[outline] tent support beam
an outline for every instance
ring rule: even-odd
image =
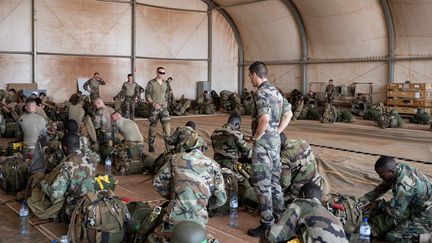
[[[393,19],[392,13],[390,7],[388,0],[380,0],[380,1],[383,11],[385,18],[387,28],[388,38],[388,72],[389,70],[388,77],[388,82],[393,84],[394,80],[395,60],[396,60],[395,55],[395,45],[396,37]]]
[[[298,9],[294,3],[293,0],[283,0],[283,1],[290,11],[292,15],[293,15],[296,22],[299,33],[302,47],[301,59],[302,63],[301,62],[302,70],[302,90],[305,94],[308,90],[308,70],[307,72],[308,65],[307,67],[308,61],[308,42],[304,23]]]
[[[32,83],[36,83],[37,71],[37,30],[36,17],[37,19],[36,12],[36,8],[37,10],[36,4],[36,0],[32,0],[32,22],[31,20],[32,26],[32,72]]]

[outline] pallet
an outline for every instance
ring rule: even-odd
[[[387,91],[387,97],[399,98],[418,99],[432,99],[432,91]]]
[[[421,107],[432,107],[432,100],[420,99],[414,99],[396,98],[387,98],[387,103],[385,104],[392,106],[401,106],[416,107],[414,108]]]
[[[401,83],[391,83],[387,84],[387,89],[390,91],[432,91],[432,84],[430,83],[407,83],[409,84]]]
[[[413,115],[417,113],[417,109],[419,108],[408,107],[394,106],[387,106],[386,109],[387,112],[389,112],[393,109],[394,109],[401,115]],[[427,113],[432,114],[432,108],[422,107],[418,107],[426,111]]]

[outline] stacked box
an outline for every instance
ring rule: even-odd
[[[391,83],[387,85],[387,102],[388,110],[395,109],[401,114],[406,114],[411,115],[415,114],[418,108],[421,108],[430,113],[432,109],[432,84],[428,83]]]

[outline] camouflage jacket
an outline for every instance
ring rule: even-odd
[[[99,85],[105,85],[105,81],[103,80],[97,80],[93,78],[92,78],[88,80],[83,84],[84,91],[85,90],[91,93],[91,97],[98,97],[100,96],[99,89]]]
[[[174,155],[171,160],[160,169],[154,178],[153,183],[154,188],[163,196],[170,199],[164,221],[172,225],[180,221],[188,220],[196,222],[205,227],[208,221],[208,216],[207,207],[211,209],[219,207],[225,203],[227,199],[223,177],[218,164],[213,159],[206,157],[199,149],[195,149],[188,153],[179,153]]]
[[[319,174],[316,161],[314,155],[310,146],[306,141],[302,140],[295,140],[287,139],[283,147],[281,147],[280,158],[281,156],[282,166],[281,185],[283,189],[289,188],[289,193],[294,194],[293,196],[299,196],[300,188],[305,184],[309,182],[314,182],[320,179],[321,177]]]
[[[153,80],[148,81],[145,91],[145,99],[149,102],[154,103],[152,102],[158,103],[162,105],[167,105],[169,104],[171,99],[172,91],[170,84],[167,80],[163,80],[162,85],[160,85],[156,79],[151,79]]]
[[[364,195],[365,200],[372,201],[380,197],[391,189],[394,197],[384,205],[384,210],[398,222],[403,218],[403,215],[406,209],[410,209],[414,215],[423,213],[428,208],[432,207],[432,183],[430,179],[421,172],[407,164],[399,163],[397,166],[397,174],[394,180],[390,182],[384,182],[380,184],[372,191]]]
[[[184,126],[182,127],[178,127],[175,131],[171,136],[165,138],[166,143],[169,145],[174,146],[175,151],[178,152],[183,152],[182,146],[187,142],[189,138],[193,136],[197,137],[199,136],[197,132],[192,128],[188,126]],[[207,148],[207,144],[205,147]]]
[[[72,204],[76,203],[76,200],[87,193],[94,190],[94,177],[96,169],[96,162],[79,150],[74,153],[70,154],[62,163],[58,165],[58,170],[54,170],[50,173],[58,173],[52,182],[49,182],[45,180],[41,182],[42,189],[46,195],[48,195],[52,202],[62,198],[66,198],[66,204]],[[47,178],[51,176],[48,174]]]
[[[291,111],[291,105],[273,85],[272,85],[267,81],[261,84],[258,89],[254,98],[252,113],[252,134],[255,134],[255,131],[258,125],[258,121],[260,116],[265,114],[269,114],[270,118],[266,133],[276,133],[282,116],[285,113]]]
[[[244,139],[243,135],[240,130],[236,130],[232,128],[230,124],[226,123],[223,127],[215,130],[211,136],[212,144],[214,152],[214,158],[221,166],[226,167],[232,170],[234,169],[235,162],[237,161],[240,156],[247,158],[251,158],[251,150]]]
[[[348,243],[343,227],[340,221],[331,213],[327,209],[323,207],[318,199],[296,199],[286,210],[279,221],[271,227],[271,230],[267,233],[266,238],[271,242],[285,242],[295,236],[298,236],[302,242],[321,242],[344,243]]]

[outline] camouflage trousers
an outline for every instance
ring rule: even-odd
[[[379,236],[385,236],[385,239],[391,242],[411,242],[410,239],[417,237],[421,234],[431,232],[432,230],[432,206],[429,209],[416,214],[412,214],[410,209],[407,209],[403,216],[405,218],[396,225],[394,225],[394,221],[393,217],[382,211],[369,216],[370,218],[370,222],[373,234]]]
[[[126,96],[124,102],[124,117],[129,119],[134,120],[135,116],[135,99],[132,97],[130,97]]]
[[[280,136],[276,134],[265,133],[260,140],[256,141],[253,147],[252,160],[252,182],[258,197],[261,219],[261,224],[268,225],[272,225],[276,219],[280,217],[285,210],[282,190],[280,184],[280,180],[282,168],[280,157]]]
[[[157,110],[153,108],[152,107],[151,113],[148,119],[150,123],[149,126],[148,138],[149,142],[149,146],[150,148],[154,148],[154,144],[156,136],[156,130],[157,122],[159,119],[161,123],[163,128],[163,133],[164,137],[168,137],[171,133],[170,128],[170,117],[169,112],[167,106],[163,106],[162,108]],[[168,146],[165,142],[166,147]]]

